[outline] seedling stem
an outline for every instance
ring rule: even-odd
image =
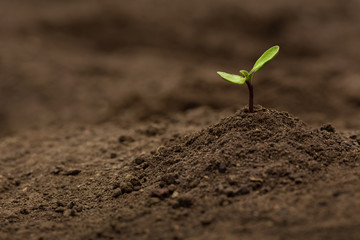
[[[249,113],[253,113],[254,111],[254,90],[253,84],[252,82],[254,73],[260,70],[264,65],[270,61],[278,54],[279,50],[279,46],[273,46],[262,54],[262,56],[257,60],[252,69],[249,73],[245,70],[240,70],[240,72],[243,76],[233,74],[229,74],[224,72],[217,72],[224,80],[241,85],[242,84],[246,83],[248,87],[249,93]]]
[[[249,112],[252,113],[254,112],[254,106],[253,108],[254,102],[254,97],[253,84],[252,84],[248,81],[246,81],[247,87],[248,85],[249,95]]]

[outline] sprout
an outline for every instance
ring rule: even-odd
[[[249,93],[249,112],[252,113],[254,112],[253,107],[253,100],[254,96],[253,89],[253,85],[252,81],[254,73],[258,71],[263,68],[264,65],[270,61],[278,54],[279,50],[279,46],[273,46],[265,52],[262,55],[256,62],[250,72],[248,72],[245,70],[240,70],[240,72],[243,76],[236,75],[234,74],[230,74],[223,72],[216,72],[225,80],[234,83],[238,84],[242,84],[246,83],[248,87]]]

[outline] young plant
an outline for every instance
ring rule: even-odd
[[[217,72],[224,80],[241,85],[245,83],[247,84],[249,92],[249,112],[252,113],[254,112],[253,108],[254,104],[253,98],[254,99],[253,85],[252,80],[253,82],[253,75],[258,71],[267,63],[273,59],[278,53],[280,48],[278,47],[280,46],[273,46],[262,54],[262,56],[257,60],[252,69],[249,73],[245,70],[240,70],[240,72],[243,76],[236,75],[234,74],[230,74],[223,72]]]

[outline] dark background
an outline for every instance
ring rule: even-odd
[[[140,121],[163,118],[204,105],[210,108],[234,110],[247,104],[247,88],[222,81],[215,72],[219,70],[234,73],[241,69],[249,69],[262,52],[277,43],[281,47],[279,55],[255,76],[255,103],[289,112],[315,126],[329,122],[340,129],[355,129],[360,127],[360,72],[359,68],[360,52],[360,2],[355,0],[306,0],[246,1],[228,0],[194,1],[172,0],[100,1],[88,0],[66,1],[30,0],[1,0],[0,8],[0,136],[10,135],[31,128],[42,128],[53,125],[114,122],[130,126]]]

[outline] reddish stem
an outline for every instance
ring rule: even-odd
[[[248,85],[249,95],[249,113],[253,113],[254,111],[254,109],[253,104],[254,106],[253,99],[254,98],[253,85],[248,81],[246,81],[247,87]]]

